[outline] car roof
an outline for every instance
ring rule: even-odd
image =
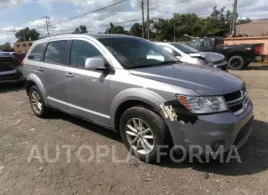
[[[98,40],[105,39],[123,38],[130,38],[137,39],[141,39],[141,38],[133,36],[126,35],[120,34],[66,34],[62,35],[57,35],[43,38],[34,42],[35,46],[36,44],[45,43],[52,41],[68,38],[83,37],[91,37]]]

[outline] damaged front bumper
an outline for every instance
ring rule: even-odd
[[[229,151],[232,145],[236,145],[237,148],[241,147],[245,143],[249,136],[251,132],[251,127],[253,116],[253,106],[250,100],[248,106],[244,111],[244,112],[237,116],[230,112],[226,112],[214,114],[204,115],[198,115],[194,118],[190,117],[189,121],[185,115],[182,119],[178,114],[178,116],[174,115],[174,111],[168,107],[162,107],[161,114],[165,119],[166,123],[168,126],[173,140],[173,144],[183,146],[188,152],[190,146],[200,146],[204,152],[207,146],[213,149],[214,145],[219,145],[223,146],[224,152]]]

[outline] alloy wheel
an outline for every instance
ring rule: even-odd
[[[125,128],[126,135],[128,142],[133,149],[137,152],[141,154],[149,154],[154,148],[154,136],[152,131],[147,123],[146,123],[142,120],[138,118],[132,118],[128,120],[128,121]]]
[[[36,91],[32,91],[30,101],[31,99],[31,102],[33,109],[35,113],[40,114],[42,112],[42,108],[43,108],[41,99],[39,93]]]

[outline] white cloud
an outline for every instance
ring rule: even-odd
[[[17,5],[29,2],[31,0],[1,0],[0,3],[0,10],[2,10],[12,7],[17,6]]]
[[[79,19],[53,26],[50,26],[50,30],[52,34],[68,32],[72,32],[76,27],[82,24],[87,26],[90,33],[97,33],[105,30],[108,26],[110,22],[116,23],[141,18],[140,0],[128,0],[127,2],[121,3],[115,6],[87,16]],[[206,16],[210,14],[214,6],[222,7],[226,7],[226,9],[232,9],[233,0],[150,0],[150,16],[153,17],[169,18],[175,13],[195,13],[200,16]],[[238,8],[239,16],[243,18],[247,17],[254,18],[268,18],[268,5],[265,0],[238,0]],[[92,11],[119,1],[121,0],[64,0],[74,5],[74,11],[73,15]],[[6,9],[13,6],[18,6],[24,3],[30,2],[35,0],[0,0],[0,9]],[[39,19],[35,20],[33,20],[19,26],[9,26],[4,28],[4,30],[17,30],[25,26],[33,27],[44,25],[44,21]],[[62,0],[38,0],[39,3],[46,8],[55,11],[58,9],[52,4],[55,2],[62,2]],[[14,35],[5,35],[0,37],[0,43],[6,42],[6,40],[15,40]],[[44,27],[37,30],[42,34],[46,34],[46,28]],[[62,19],[64,18],[56,18],[51,14],[51,22]],[[134,23],[132,22],[121,25],[126,27]]]

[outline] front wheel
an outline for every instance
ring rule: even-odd
[[[228,62],[228,68],[232,69],[233,70],[241,70],[244,66],[244,61],[243,57],[239,56],[234,56],[230,58]]]
[[[161,117],[157,114],[151,110],[144,107],[136,106],[128,109],[124,112],[120,120],[120,132],[123,142],[129,151],[142,161],[147,162],[158,162],[165,156],[164,153],[167,154],[170,143],[170,135],[165,123]]]
[[[47,115],[49,111],[49,109],[45,104],[42,96],[37,86],[32,86],[29,91],[29,99],[32,110],[36,116],[40,117],[41,118],[45,118]]]

